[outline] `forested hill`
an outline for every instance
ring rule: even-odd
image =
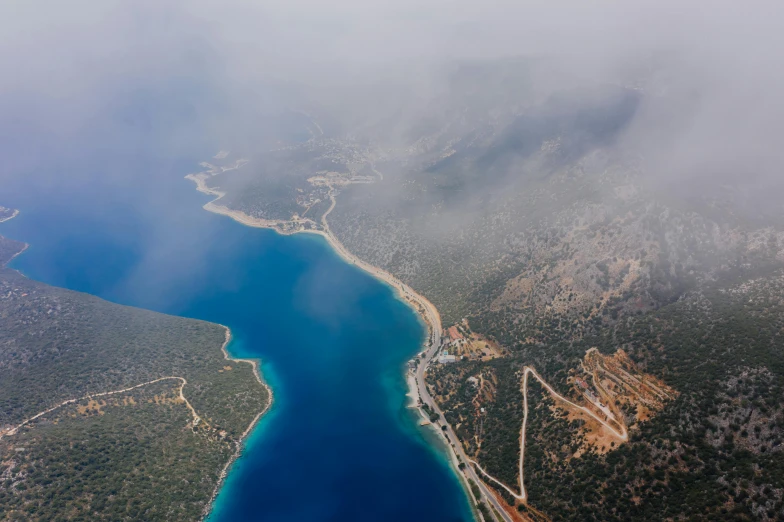
[[[218,325],[113,304],[93,296],[41,284],[7,268],[0,268],[0,497],[0,520],[198,520],[209,502],[223,469],[237,450],[241,435],[271,399],[249,363],[225,360],[221,347],[225,340],[225,329]],[[4,263],[22,248],[23,244],[0,237],[0,254]],[[51,411],[23,424],[47,409]]]
[[[11,259],[22,252],[26,247],[24,243],[0,236],[0,268],[5,267],[5,265],[9,263]]]
[[[456,66],[435,97],[412,97],[410,111],[347,128],[323,125],[306,143],[284,143],[272,150],[215,156],[195,178],[208,187],[227,194],[218,203],[257,219],[286,223],[285,231],[326,226],[349,251],[370,264],[385,269],[431,301],[440,311],[455,363],[431,364],[425,380],[470,457],[494,478],[486,483],[508,499],[513,516],[525,517],[539,510],[557,519],[600,520],[704,518],[773,520],[784,518],[784,477],[777,459],[781,446],[781,343],[781,270],[784,265],[784,207],[770,195],[782,191],[780,178],[740,175],[723,167],[667,172],[653,158],[659,152],[633,139],[647,109],[670,111],[687,101],[644,79],[586,80],[550,64],[522,59]],[[554,391],[546,391],[538,381],[530,385],[529,445],[524,460],[529,497],[513,499],[498,482],[519,493],[524,376],[534,370]]]
[[[448,420],[486,470],[510,485],[516,484],[522,418],[521,379],[524,366],[571,369],[563,380],[552,379],[574,403],[589,404],[574,378],[607,389],[613,412],[629,427],[629,442],[621,442],[555,400],[537,384],[529,387],[525,477],[529,503],[518,506],[523,514],[530,505],[557,520],[778,520],[783,516],[784,460],[784,365],[781,358],[784,327],[784,272],[779,270],[729,275],[653,312],[627,317],[577,341],[561,341],[542,347],[510,352],[506,357],[483,361],[471,359],[449,365],[436,365],[429,376]],[[660,405],[611,382],[625,371],[599,372],[587,367],[585,353],[595,346],[607,361],[615,361],[620,350],[645,371],[645,379],[661,378],[670,396]],[[468,381],[472,378],[487,383],[477,389]]]

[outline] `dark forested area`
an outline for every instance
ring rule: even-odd
[[[784,276],[779,272],[728,273],[723,280],[714,282],[655,312],[623,318],[580,340],[567,344],[525,348],[525,362],[556,371],[549,373],[556,378],[564,361],[576,360],[592,345],[609,354],[622,347],[641,366],[677,390],[680,395],[650,420],[639,423],[630,433],[630,441],[602,454],[592,451],[573,457],[578,426],[555,414],[552,400],[537,383],[529,384],[529,415],[526,460],[526,485],[531,505],[557,519],[588,520],[656,520],[684,518],[698,520],[780,520],[784,515],[784,365],[782,355],[784,328]],[[492,450],[478,453],[487,471],[509,484],[515,485],[521,415],[509,403],[521,402],[519,371],[498,371],[499,367],[520,368],[519,353],[506,359],[484,362],[469,361],[438,366],[429,380],[449,383],[451,375],[460,384],[469,376],[491,371],[498,378],[497,394],[487,408],[483,429],[493,426]],[[459,393],[442,403],[451,422],[466,414],[458,430],[465,441],[475,428],[470,408],[460,408]]]
[[[220,472],[236,449],[242,434],[270,399],[249,363],[226,360],[221,350],[226,330],[218,325],[121,306],[88,295],[37,283],[8,268],[1,268],[0,279],[0,434],[0,520],[194,520],[200,517],[218,481]],[[185,378],[183,394],[200,418],[197,422],[180,395],[181,381],[172,378],[118,394],[85,399],[60,407],[15,430],[23,421],[66,400],[122,389],[168,376]],[[6,260],[24,245],[0,238],[0,251]]]

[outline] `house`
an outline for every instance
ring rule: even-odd
[[[451,355],[446,351],[444,351],[443,354],[438,357],[437,362],[441,364],[452,363],[456,362],[457,359],[455,355]]]

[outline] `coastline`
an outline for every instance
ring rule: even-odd
[[[17,257],[23,253],[29,248],[29,244],[28,243],[24,243],[24,245],[21,250],[9,258],[8,261],[2,266],[6,267]],[[27,277],[20,273],[22,272],[18,272],[25,277]]]
[[[434,305],[428,300],[388,272],[372,265],[362,260],[350,252],[334,235],[327,226],[325,230],[300,229],[289,231],[279,230],[278,226],[292,221],[266,220],[252,217],[243,212],[230,209],[215,202],[225,196],[224,192],[207,187],[203,177],[191,174],[184,177],[196,183],[198,191],[210,195],[217,197],[203,206],[204,209],[213,213],[227,216],[244,225],[259,228],[266,228],[274,230],[283,235],[291,235],[299,233],[317,234],[325,238],[330,245],[343,260],[357,266],[393,288],[397,296],[410,303],[418,305],[413,307],[425,322],[429,330],[429,338],[433,340],[433,332],[440,332],[442,327],[440,315]],[[303,220],[296,223],[315,223],[310,220]]]
[[[9,264],[17,257],[26,251],[30,247],[29,243],[24,242],[22,249],[10,257],[4,264],[0,265],[0,268],[8,267]],[[18,216],[21,212],[17,209],[15,209],[11,215],[4,218],[0,219],[0,223],[6,222]],[[27,277],[20,273],[22,272],[17,271],[21,275],[24,277]]]
[[[226,360],[230,361],[246,363],[250,364],[253,369],[253,373],[259,383],[267,390],[268,396],[267,404],[254,418],[236,442],[235,440],[235,451],[222,469],[212,494],[202,513],[202,520],[206,520],[210,515],[219,492],[225,481],[232,466],[240,456],[244,448],[244,443],[249,435],[261,419],[270,409],[273,403],[273,394],[269,385],[263,380],[259,366],[259,361],[255,359],[238,358],[230,355],[227,348],[232,338],[230,327],[220,324],[225,330],[225,340],[221,347],[223,353]]]
[[[2,223],[10,220],[14,218],[19,215],[19,211],[18,209],[14,209],[13,213],[9,216],[2,218],[0,218],[0,223]]]
[[[424,351],[418,351],[410,361],[419,361],[419,365],[426,366],[437,351],[442,330],[441,318],[436,307],[426,298],[385,270],[367,263],[349,251],[330,230],[325,218],[337,204],[334,195],[330,194],[332,205],[322,218],[321,226],[324,230],[303,228],[304,222],[318,226],[315,222],[309,219],[297,221],[267,220],[253,217],[241,211],[233,210],[216,203],[227,193],[208,187],[205,182],[206,174],[189,174],[184,177],[195,183],[197,191],[216,197],[203,205],[203,209],[213,213],[229,217],[241,224],[252,227],[271,229],[282,235],[290,235],[301,233],[321,235],[344,261],[357,266],[379,280],[391,287],[396,297],[406,302],[422,319],[428,330],[428,340],[424,347]],[[474,497],[465,474],[459,467],[460,461],[457,449],[444,431],[431,424],[428,428],[438,435],[449,455],[449,463],[456,475],[466,495],[475,520],[484,522],[484,517],[476,508],[476,504],[483,501]],[[423,409],[424,403],[417,381],[416,373],[406,369],[403,376],[408,388],[409,408],[415,408],[422,419],[429,422],[429,414]],[[280,229],[284,225],[294,223],[301,226],[292,230]],[[432,407],[442,417],[443,413],[432,400]],[[422,352],[426,354],[422,360],[417,358]],[[223,476],[216,491],[223,481]],[[461,444],[457,438],[456,443]]]
[[[225,359],[229,361],[251,364],[253,370],[253,374],[258,382],[265,388],[268,394],[268,399],[264,407],[253,419],[235,443],[235,451],[222,469],[214,489],[202,513],[202,520],[206,519],[211,512],[216,498],[232,466],[242,453],[246,439],[261,419],[270,409],[273,403],[273,394],[271,388],[263,379],[260,368],[259,360],[234,357],[226,350],[232,338],[230,327],[222,324],[218,324],[225,329],[225,337],[221,349]],[[30,245],[25,242],[23,248],[12,256],[1,268],[8,265],[15,258],[26,251]],[[19,216],[19,210],[15,209],[12,215],[0,220],[0,224]],[[130,389],[162,380],[175,378],[182,380],[184,385],[184,379],[180,377],[164,377],[150,382],[135,386]],[[185,398],[186,403],[195,416],[198,416]],[[179,390],[182,397],[183,388]],[[28,277],[18,271],[23,277]],[[96,396],[104,394],[93,394]]]

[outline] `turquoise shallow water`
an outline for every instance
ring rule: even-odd
[[[419,349],[425,330],[412,310],[395,298],[390,288],[340,259],[319,235],[280,236],[271,231],[249,228],[200,209],[205,200],[183,176],[197,159],[160,160],[133,153],[121,163],[103,156],[82,163],[77,176],[47,174],[45,184],[32,175],[3,185],[0,204],[20,208],[21,216],[0,226],[1,234],[28,242],[32,247],[12,264],[28,276],[52,284],[88,292],[116,302],[227,324],[235,336],[229,348],[233,355],[262,359],[262,371],[275,392],[275,404],[249,437],[243,457],[235,464],[216,502],[210,521],[461,521],[472,520],[466,497],[441,452],[430,444],[405,405],[403,365]]]

